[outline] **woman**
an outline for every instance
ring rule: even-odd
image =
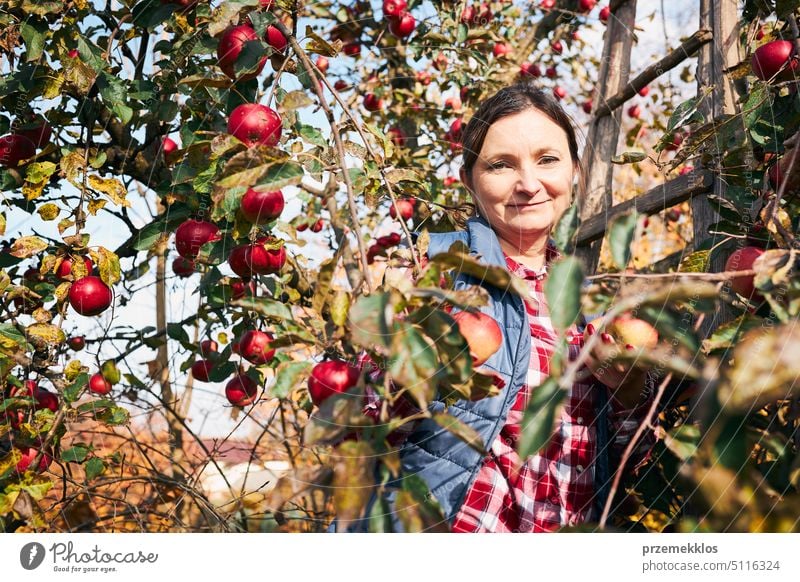
[[[592,360],[589,367],[600,375],[603,383],[586,380],[576,382],[568,393],[558,430],[545,448],[523,463],[515,452],[522,416],[531,395],[549,374],[548,365],[558,337],[549,319],[543,285],[549,263],[559,255],[550,242],[550,231],[571,203],[574,184],[580,173],[577,141],[572,123],[556,101],[530,84],[522,83],[503,89],[483,103],[463,131],[463,165],[459,176],[477,203],[478,215],[468,219],[465,231],[431,235],[428,256],[447,251],[454,240],[461,240],[485,263],[503,266],[527,283],[531,296],[524,298],[462,275],[456,279],[456,289],[478,282],[489,291],[490,304],[482,309],[496,319],[504,335],[501,347],[484,365],[501,376],[506,385],[499,395],[474,402],[460,401],[448,408],[448,412],[477,431],[485,443],[492,443],[489,453],[483,456],[428,418],[418,422],[399,449],[405,474],[421,476],[438,502],[452,532],[530,532],[549,531],[598,519],[612,472],[607,459],[616,462],[645,415],[650,405],[643,374],[606,367],[601,375],[599,362]],[[575,327],[568,332],[571,359],[577,356],[585,336]],[[394,493],[388,495],[395,531],[402,530],[401,510],[392,505]],[[652,441],[646,440],[635,450],[634,463],[641,462]],[[367,531],[366,519],[347,527],[349,531]],[[440,411],[445,405],[436,400],[430,407]],[[604,343],[615,341],[603,333]],[[590,324],[585,333],[595,333]]]

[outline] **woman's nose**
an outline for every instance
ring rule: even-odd
[[[518,172],[516,188],[518,192],[527,194],[533,196],[544,188],[539,175],[535,168],[527,166],[522,166]]]

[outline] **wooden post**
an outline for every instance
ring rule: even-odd
[[[582,162],[586,173],[586,190],[579,198],[580,216],[582,223],[602,215],[606,218],[608,210],[612,205],[612,192],[613,166],[610,160],[615,156],[619,137],[622,110],[618,109],[611,114],[593,119],[588,129]],[[636,0],[612,3],[612,14],[608,21],[597,94],[592,97],[597,107],[624,89],[630,76],[630,61],[636,12]],[[584,262],[585,273],[594,273],[598,265],[602,239],[578,248],[576,254]]]
[[[713,41],[702,46],[698,58],[698,93],[710,87],[714,89],[710,98],[701,103],[700,110],[708,120],[716,119],[725,114],[735,114],[737,110],[733,82],[723,71],[739,63],[742,59],[739,35],[739,22],[737,0],[700,0],[700,28],[713,30]],[[719,235],[708,235],[708,227],[719,220],[719,216],[704,195],[692,199],[691,203],[693,222],[694,248],[698,249],[703,242],[710,237],[711,244],[717,244]],[[717,314],[707,316],[700,330],[701,337],[707,337],[711,331],[724,322],[732,319],[731,311],[725,303]],[[717,253],[708,270],[715,272],[724,270],[725,256]],[[713,194],[724,198],[725,183],[717,178],[714,183]]]

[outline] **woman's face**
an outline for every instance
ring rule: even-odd
[[[545,114],[536,109],[531,108],[502,118],[490,125],[469,181],[462,168],[461,178],[473,194],[481,212],[501,239],[519,248],[525,248],[549,236],[550,230],[569,206],[576,164],[571,158],[566,132]]]

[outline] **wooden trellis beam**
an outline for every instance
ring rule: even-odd
[[[710,30],[704,29],[698,31],[660,60],[646,68],[621,91],[599,104],[594,114],[596,118],[606,116],[636,95],[638,91],[666,72],[676,67],[684,61],[697,53],[701,47],[712,40],[713,36]]]
[[[579,228],[576,237],[577,246],[584,246],[598,240],[602,239],[609,223],[616,217],[634,209],[640,213],[650,215],[690,199],[696,196],[710,193],[713,189],[714,183],[714,176],[712,172],[705,170],[699,170],[676,178],[653,188],[644,194],[614,206],[603,215],[594,216],[584,221]]]

